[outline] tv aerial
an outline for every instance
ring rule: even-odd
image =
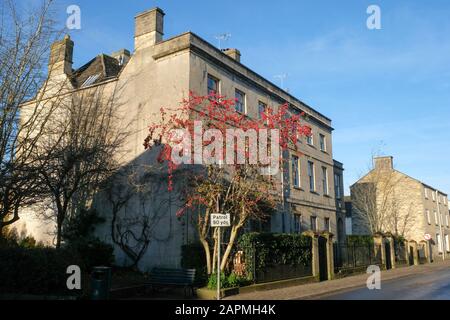
[[[223,41],[224,42],[227,41],[230,37],[231,39],[231,34],[229,33],[223,33],[225,34],[220,34],[215,36],[215,37],[218,41],[218,47],[221,51],[222,50],[221,46]]]
[[[284,73],[283,74],[275,75],[274,78],[279,80],[280,82],[280,88],[284,90],[286,90],[288,91],[288,89],[285,89],[284,86],[285,80],[287,79],[288,75],[289,74]]]

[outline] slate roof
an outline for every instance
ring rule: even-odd
[[[84,65],[73,72],[71,81],[75,88],[81,88],[100,83],[107,80],[115,77],[119,74],[123,67],[123,65],[121,66],[118,61],[114,58],[105,54],[101,54],[96,57]]]

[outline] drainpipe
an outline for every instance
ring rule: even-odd
[[[435,191],[436,195],[436,203],[438,216],[440,237],[440,241],[439,245],[442,250],[442,257],[444,262],[445,260],[446,248],[444,248],[444,245],[443,240],[444,242],[442,223],[441,218],[441,214],[440,210],[439,201],[440,200],[438,191],[437,190]],[[438,249],[439,251],[439,246]]]

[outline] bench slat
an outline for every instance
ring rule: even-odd
[[[153,268],[150,274],[150,279],[148,282],[151,284],[172,285],[187,286],[192,286],[195,281],[195,275],[196,269],[180,269],[158,268]]]

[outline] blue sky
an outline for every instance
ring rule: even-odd
[[[450,2],[446,0],[416,1],[399,0],[293,1],[281,0],[275,1],[198,1],[172,0],[158,1],[144,0],[122,1],[57,0],[56,10],[64,21],[67,5],[79,4],[82,14],[82,29],[70,32],[75,42],[74,65],[80,66],[99,53],[110,53],[121,48],[133,49],[134,14],[156,6],[165,10],[165,38],[191,30],[217,46],[216,34],[229,33],[233,35],[224,46],[238,48],[242,54],[242,62],[271,81],[277,82],[275,75],[288,73],[285,85],[291,93],[332,119],[335,130],[333,137],[334,158],[344,163],[346,169],[345,178],[346,187],[355,182],[369,167],[372,154],[393,155],[398,169],[450,194],[450,36]],[[372,4],[380,5],[382,15],[382,30],[370,30],[366,28],[367,7]]]

